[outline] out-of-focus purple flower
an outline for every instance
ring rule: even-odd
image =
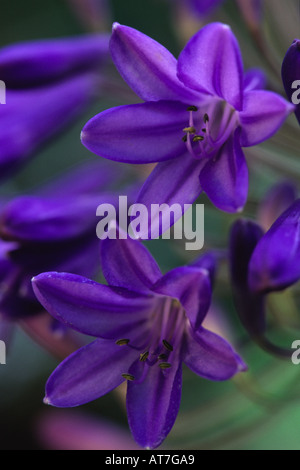
[[[80,21],[88,30],[98,32],[102,30],[106,30],[111,22],[110,18],[111,14],[110,9],[109,0],[67,0],[67,2],[76,15]]]
[[[292,103],[296,105],[295,113],[300,125],[300,39],[295,39],[290,47],[287,52],[283,61],[282,68],[282,78],[285,90],[288,97]]]
[[[67,270],[73,273],[93,277],[99,269],[99,264],[97,254],[99,250],[99,241],[96,236],[95,229],[97,223],[96,212],[97,206],[103,202],[115,204],[116,196],[108,189],[111,182],[116,180],[112,168],[94,163],[82,165],[58,182],[51,183],[48,187],[34,196],[20,196],[7,203],[0,212],[0,234],[2,238],[0,245],[0,287],[1,291],[0,308],[2,315],[11,320],[26,317],[42,310],[33,293],[31,285],[32,276],[46,270]]]
[[[101,76],[98,70],[108,56],[108,37],[104,35],[93,35],[77,38],[35,41],[3,47],[0,52],[0,79],[6,83],[6,104],[1,106],[0,125],[0,168],[1,178],[5,177],[15,168],[30,156],[48,139],[54,135],[75,118],[87,105],[95,95],[100,93],[101,87]]]
[[[181,367],[182,361],[195,373],[205,378],[218,381],[229,379],[246,366],[225,340],[201,327],[210,304],[211,296],[210,274],[206,270],[192,266],[184,266],[162,275],[155,261],[138,240],[113,240],[107,239],[102,242],[102,270],[109,285],[101,285],[82,277],[64,273],[45,273],[33,278],[33,287],[38,299],[48,312],[68,326],[85,334],[98,338],[61,363],[48,380],[45,403],[58,407],[74,407],[99,398],[127,380],[127,409],[130,428],[137,443],[144,448],[154,448],[160,445],[172,428],[179,410],[181,391]]]
[[[229,26],[219,23],[213,23],[204,27],[190,40],[177,61],[165,48],[150,38],[129,27],[114,24],[110,47],[112,58],[121,75],[145,103],[119,107],[104,111],[89,121],[82,130],[82,142],[91,151],[106,158],[121,162],[136,163],[159,162],[145,183],[137,201],[148,206],[153,203],[184,204],[193,203],[203,190],[215,205],[224,211],[233,212],[241,210],[246,202],[248,189],[248,171],[242,148],[258,144],[269,138],[277,131],[294,107],[276,93],[257,89],[261,82],[261,73],[256,79],[253,69],[249,78],[244,73],[239,45]]]
[[[273,292],[285,289],[298,281],[300,277],[299,261],[300,249],[299,239],[300,215],[300,200],[296,200],[288,209],[284,211],[265,234],[260,226],[253,221],[245,220],[237,220],[231,229],[230,244],[230,253],[231,275],[234,297],[239,316],[243,324],[253,339],[266,350],[281,357],[290,357],[290,349],[286,350],[275,345],[266,338],[266,311],[265,302],[267,294]],[[278,195],[274,189],[273,193],[275,200]]]
[[[188,0],[188,3],[192,10],[200,16],[206,16],[212,13],[224,0]]]
[[[113,423],[103,419],[98,419],[77,411],[53,410],[51,413],[44,413],[39,419],[36,428],[38,440],[43,444],[46,449],[61,450],[138,450],[139,448],[135,443],[129,433]]]
[[[287,208],[291,206],[293,202],[297,199],[297,190],[295,185],[290,181],[283,181],[279,183],[271,187],[271,188],[263,199],[259,205],[257,216],[258,223],[260,224],[264,231],[267,231],[275,221]]]
[[[298,281],[300,277],[300,265],[299,261],[300,253],[300,200],[298,199],[279,217],[257,245],[254,251],[249,264],[249,274],[248,279],[251,290],[260,293],[267,293],[284,289]]]
[[[254,250],[258,242],[264,234],[259,225],[249,220],[241,219],[235,222],[231,229],[229,251],[231,276],[235,305],[242,323],[251,336],[256,338],[264,334],[266,326],[265,323],[265,311],[264,298],[261,294],[253,293],[249,287],[248,281],[249,263]]]

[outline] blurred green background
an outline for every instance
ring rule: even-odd
[[[182,403],[178,419],[163,447],[181,449],[300,449],[300,367],[271,357],[252,344],[240,325],[233,305],[228,277],[228,268],[225,263],[218,275],[214,297],[217,314],[210,320],[217,329],[230,338],[249,366],[249,372],[227,383],[213,383],[200,379],[185,368]],[[40,437],[37,424],[41,417],[53,411],[42,403],[46,380],[58,362],[28,337],[21,329],[16,329],[8,353],[6,366],[0,366],[0,389],[1,449],[38,449],[47,447]],[[246,66],[262,66],[267,73],[270,87],[283,94],[280,78],[280,64],[286,51],[295,36],[299,36],[297,12],[298,0],[285,2],[274,0],[265,2],[263,22],[260,27],[267,45],[267,51],[261,51],[234,0],[229,0],[212,18],[230,23],[240,40]],[[1,0],[0,25],[0,46],[23,40],[77,35],[89,31],[67,0]],[[27,192],[87,158],[95,158],[79,142],[80,129],[88,119],[102,110],[126,102],[112,96],[99,97],[82,117],[39,152],[16,176],[2,185],[0,194],[8,196]],[[110,16],[102,19],[102,30],[109,32],[113,20],[136,28],[158,40],[177,55],[186,37],[205,21],[188,15],[181,24],[174,11],[174,0],[115,0],[110,2]],[[271,184],[283,178],[291,178],[299,185],[300,178],[299,129],[295,120],[292,116],[286,126],[269,142],[249,151],[248,158],[251,175],[249,202],[245,210],[245,216],[255,217],[259,201]],[[300,338],[299,308],[295,312],[287,311],[290,297],[285,293],[276,298],[277,320],[269,319],[277,341],[288,347],[294,339]],[[205,203],[205,250],[214,247],[225,248],[231,223],[238,217],[220,213],[209,204],[204,196],[199,201]],[[83,412],[100,419],[105,418],[127,430],[125,406],[117,393],[112,393],[98,401],[80,408]],[[158,240],[147,244],[164,271],[186,262],[195,255],[185,251],[180,243]],[[283,2],[292,5],[291,10],[282,7]],[[278,323],[286,325],[284,329],[277,329]],[[119,165],[115,171],[123,171]]]

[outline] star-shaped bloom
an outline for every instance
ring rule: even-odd
[[[102,268],[108,285],[103,285],[79,276],[63,273],[43,273],[33,279],[33,287],[38,299],[53,317],[72,328],[97,339],[81,349],[61,363],[48,380],[45,402],[56,407],[75,407],[99,398],[127,380],[127,405],[129,424],[134,437],[138,444],[146,448],[154,448],[160,445],[172,428],[179,410],[182,381],[182,361],[198,375],[211,380],[219,381],[229,379],[246,368],[244,363],[225,340],[201,326],[210,304],[211,298],[210,273],[201,267],[201,260],[192,266],[180,267],[162,275],[155,261],[143,245],[137,240],[113,240],[107,239],[102,242]]]
[[[242,148],[256,145],[272,136],[279,128],[294,106],[277,94],[262,90],[262,74],[254,70],[244,74],[240,49],[237,41],[229,26],[219,23],[213,23],[203,27],[188,43],[176,61],[172,54],[154,40],[129,27],[114,24],[110,47],[112,58],[122,77],[144,102],[127,106],[122,106],[104,111],[90,120],[82,130],[82,143],[93,152],[108,159],[131,163],[158,163],[141,190],[138,202],[146,205],[168,203],[191,204],[203,190],[218,208],[230,212],[240,211],[246,202],[248,189],[248,170]]]
[[[0,121],[1,125],[0,136],[0,170],[1,178],[6,177],[38,149],[46,141],[55,135],[81,113],[91,101],[94,96],[99,94],[101,87],[101,77],[99,70],[108,57],[108,35],[94,35],[70,38],[34,41],[10,45],[0,49],[0,77],[6,87],[6,104],[1,105]]]

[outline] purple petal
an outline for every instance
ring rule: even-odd
[[[295,113],[300,125],[300,105],[299,101],[300,95],[299,90],[300,82],[299,84],[300,76],[300,39],[295,39],[290,47],[287,52],[283,61],[282,68],[282,78],[285,90],[288,97],[290,101],[295,102],[296,106]]]
[[[291,285],[299,280],[300,276],[300,265],[299,261],[300,253],[300,200],[298,199],[292,206],[281,215],[266,234],[261,238],[254,251],[249,266],[249,284],[253,291],[258,292],[265,292],[281,290]]]
[[[47,198],[42,198],[31,196],[22,196],[12,201],[7,205],[2,213],[0,222],[2,235],[7,239],[21,241],[53,241],[62,240],[78,236],[92,229],[96,226],[95,208],[102,202],[110,202],[108,197],[99,196],[85,197]]]
[[[165,205],[165,210],[162,208],[166,224],[163,228],[160,216],[152,217],[148,222],[149,227],[148,234],[141,232],[141,238],[156,238],[171,226],[182,216],[184,212],[197,198],[201,194],[201,189],[199,179],[200,172],[203,165],[199,160],[194,159],[186,152],[181,156],[166,162],[159,163],[152,172],[146,181],[137,199],[137,203],[145,205],[148,209],[149,217],[151,213],[151,205],[157,204],[161,205],[166,204],[171,207],[174,203],[178,205],[178,216],[173,218],[169,224],[167,220],[168,209]]]
[[[83,144],[92,152],[103,157],[121,162],[140,164],[155,162],[171,159],[183,154],[186,148],[182,140],[183,134],[182,129],[186,127],[188,116],[186,106],[178,102],[159,101],[118,107],[107,110],[97,115],[88,122],[83,129],[81,138]]]
[[[211,285],[213,286],[218,265],[219,261],[219,258],[221,258],[221,254],[216,251],[218,250],[211,250],[195,259],[190,265],[191,267],[195,267],[203,269],[208,271],[210,278]]]
[[[156,262],[147,249],[143,246],[141,242],[137,240],[133,240],[129,238],[125,239],[107,239],[103,240],[101,245],[102,261],[102,271],[109,285],[121,287],[134,291],[149,293],[149,290],[153,285],[161,276],[160,270]]]
[[[120,74],[132,89],[145,101],[169,100],[182,101],[192,105],[197,98],[197,93],[185,87],[177,77],[177,61],[172,54],[159,43],[142,33],[132,28],[115,23],[113,26],[113,31],[110,43],[110,49],[113,60]]]
[[[43,143],[76,117],[89,103],[100,80],[93,74],[86,74],[69,80],[64,81],[54,85],[23,91],[7,90],[7,104],[1,108],[0,123],[0,163],[1,177],[3,177],[17,165],[21,163],[33,153]]]
[[[186,349],[184,359],[184,363],[195,373],[207,379],[215,381],[222,381],[230,379],[239,372],[246,370],[246,367],[242,360],[225,340],[219,336],[203,328],[196,333],[191,331],[186,342]]]
[[[260,69],[257,68],[248,69],[246,73],[245,71],[244,80],[244,91],[246,92],[254,90],[262,90],[265,88],[266,84],[266,76],[264,72]]]
[[[211,14],[224,0],[188,0],[191,8],[193,9],[195,13],[198,13],[201,17],[204,16]]]
[[[263,235],[261,227],[252,221],[248,220],[240,219],[233,224],[230,235],[229,253],[231,278],[234,300],[239,318],[244,326],[251,336],[257,337],[265,332],[266,326],[265,318],[266,314],[265,309],[265,304],[263,296],[250,290],[248,283],[248,278],[249,262],[257,244]]]
[[[162,371],[157,364],[149,368],[146,378],[142,383],[129,382],[127,392],[127,407],[128,419],[131,431],[137,443],[144,448],[151,449],[158,447],[166,437],[172,428],[176,419],[179,409],[181,397],[182,379],[182,373],[181,364],[176,361],[172,363],[172,367],[166,371]]]
[[[294,106],[277,94],[269,91],[254,90],[245,93],[243,111],[239,113],[241,126],[242,130],[241,135],[241,143],[242,147],[247,147],[256,145],[268,139],[278,131],[290,113],[294,110]]]
[[[109,35],[87,35],[79,37],[46,40],[42,40],[19,43],[7,46],[1,49],[0,54],[0,76],[9,88],[26,88],[29,86],[41,85],[64,77],[71,74],[89,70],[98,66],[109,54]]]
[[[230,137],[220,150],[215,158],[209,160],[201,172],[200,177],[200,183],[202,188],[215,206],[224,211],[229,212],[237,212],[242,210],[246,202],[248,193],[248,170],[245,158],[239,142],[240,133],[238,128],[232,137]]]
[[[200,326],[208,311],[211,301],[211,289],[210,276],[207,270],[195,267],[183,266],[170,271],[157,282],[153,288],[153,292],[174,298],[180,301],[185,310],[193,329],[197,330]]]
[[[238,110],[242,110],[243,100],[243,68],[241,55],[239,46],[237,41],[229,26],[221,23],[211,23],[203,28],[193,36],[181,53],[178,60],[178,77],[187,86],[198,91],[222,98]]]
[[[126,373],[133,362],[136,358],[137,354],[135,350],[125,346],[120,354],[120,347],[112,342],[105,340],[96,340],[77,351],[60,364],[52,374],[47,382],[45,403],[57,407],[76,407],[94,400],[106,394],[121,384],[124,380],[121,373]]]
[[[143,328],[149,312],[153,305],[153,297],[135,293],[119,288],[114,288],[102,285],[77,275],[62,273],[44,273],[34,278],[32,283],[34,291],[38,299],[47,311],[55,318],[68,326],[85,334],[97,337],[116,340],[129,337],[127,334],[134,335],[136,331]]]

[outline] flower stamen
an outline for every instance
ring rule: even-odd
[[[170,351],[173,351],[173,347],[168,341],[164,339],[162,342],[165,348]]]
[[[130,381],[134,381],[135,379],[136,378],[132,375],[127,373],[123,373],[125,374],[122,374],[122,377],[127,380]]]
[[[119,339],[121,340],[117,340],[115,343],[115,344],[121,346],[126,345],[131,341],[128,339]]]
[[[141,362],[145,362],[147,359],[149,355],[149,351],[147,351],[141,354],[140,355],[140,360]]]
[[[172,366],[171,364],[166,362],[163,362],[159,364],[159,367],[164,370],[165,369],[171,368]]]

